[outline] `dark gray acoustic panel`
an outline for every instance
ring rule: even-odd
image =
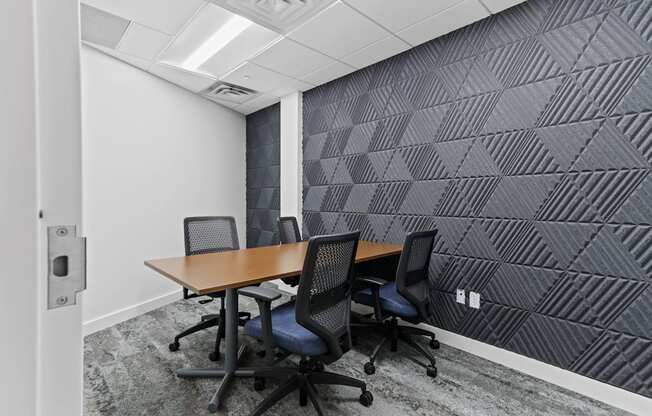
[[[247,247],[255,247],[279,243],[277,223],[280,207],[280,105],[276,104],[248,115],[246,119],[247,180]]]
[[[531,0],[521,5],[304,93],[304,233],[311,235],[359,229],[365,239],[401,243],[407,231],[435,227],[439,230],[431,264],[432,324],[652,398],[652,125],[652,0]],[[480,311],[454,303],[455,289],[480,291],[483,301]]]

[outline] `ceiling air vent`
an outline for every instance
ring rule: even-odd
[[[223,82],[217,82],[202,92],[203,96],[212,100],[218,101],[226,101],[232,103],[243,103],[249,100],[258,94],[256,91],[240,86]]]

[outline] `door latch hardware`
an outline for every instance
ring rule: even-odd
[[[47,228],[48,236],[48,309],[52,309],[76,304],[76,293],[86,290],[86,237],[77,237],[75,225],[70,226],[51,226]]]

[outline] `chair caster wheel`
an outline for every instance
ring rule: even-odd
[[[440,348],[440,344],[438,340],[434,339],[431,339],[429,345],[431,349],[438,349]]]
[[[265,389],[266,385],[265,380],[264,378],[256,377],[254,379],[254,390],[257,391],[261,391]]]
[[[220,353],[218,352],[211,352],[209,355],[209,360],[215,362],[220,360]]]
[[[180,344],[178,342],[174,342],[169,344],[169,349],[171,352],[175,352],[179,350]]]
[[[433,366],[430,366],[426,368],[427,375],[432,378],[438,377],[437,376],[438,372],[437,367]]]
[[[366,407],[370,407],[372,405],[373,401],[373,396],[371,392],[369,391],[365,391],[360,395],[359,400],[360,404],[361,404]]]
[[[373,375],[375,372],[375,367],[373,363],[369,362],[368,362],[364,364],[364,372],[368,375]]]

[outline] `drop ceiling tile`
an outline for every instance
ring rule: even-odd
[[[206,98],[213,102],[217,103],[223,106],[239,112],[238,107],[242,105],[240,103],[236,103],[223,100],[216,99],[204,96],[204,98]]]
[[[360,0],[343,0],[348,4],[363,14],[374,20],[391,31],[396,32],[420,21],[430,16],[437,14],[454,5],[462,2],[464,0],[420,0],[398,1]]]
[[[117,50],[124,53],[147,60],[154,60],[162,49],[166,47],[172,38],[172,37],[163,33],[136,23],[132,22],[126,32],[118,46]]]
[[[199,92],[211,86],[216,80],[216,78],[209,75],[189,71],[177,66],[163,62],[153,64],[149,69],[149,72],[184,88],[194,92]]]
[[[267,107],[268,106],[250,106],[245,105],[235,108],[236,112],[237,111],[245,116],[246,116]]]
[[[389,37],[374,43],[340,59],[348,64],[357,68],[362,68],[402,52],[412,47],[407,43],[394,36],[389,36]]]
[[[438,37],[489,16],[489,12],[487,10],[479,0],[466,0],[446,10],[441,13],[430,17],[405,29],[398,32],[397,35],[414,46]]]
[[[197,11],[201,7],[205,4],[204,0],[82,0],[82,2],[122,17],[163,32],[170,35],[176,34],[184,25]]]
[[[320,68],[336,62],[334,59],[310,49],[289,39],[285,38],[269,47],[251,60],[256,64],[293,77],[299,78]]]
[[[290,38],[334,58],[340,58],[388,36],[389,32],[343,3],[338,1],[287,35]]]
[[[333,80],[339,78],[356,70],[357,69],[353,67],[337,61],[334,63],[308,74],[301,78],[302,80],[315,85],[320,85]]]
[[[270,30],[255,24],[248,28],[218,52],[204,64],[199,67],[199,71],[211,74],[220,77],[238,66],[265,48],[271,43],[279,39],[280,35]]]
[[[129,21],[120,17],[99,9],[86,5],[82,5],[80,10],[81,30],[81,39],[84,41],[110,48],[115,48],[122,38],[129,25]]]
[[[219,79],[226,82],[248,88],[258,92],[269,93],[273,91],[277,91],[281,93],[288,91],[293,91],[309,89],[313,85],[295,79],[259,66],[250,62],[245,62],[240,66]]]
[[[84,42],[85,46],[91,47],[100,51],[108,55],[126,63],[137,68],[147,71],[150,65],[151,65],[151,61],[147,60],[123,53],[111,48],[104,47],[100,45]]]
[[[516,5],[527,0],[481,0],[493,15],[494,14],[498,13],[506,9]]]
[[[243,104],[237,107],[236,110],[244,114],[249,114],[274,104],[280,101],[280,98],[272,95],[262,94]]]
[[[297,80],[293,80],[279,86],[279,87],[274,89],[270,91],[270,94],[280,97],[282,97],[295,92],[300,91],[305,91],[314,87],[315,85],[301,81]]]

